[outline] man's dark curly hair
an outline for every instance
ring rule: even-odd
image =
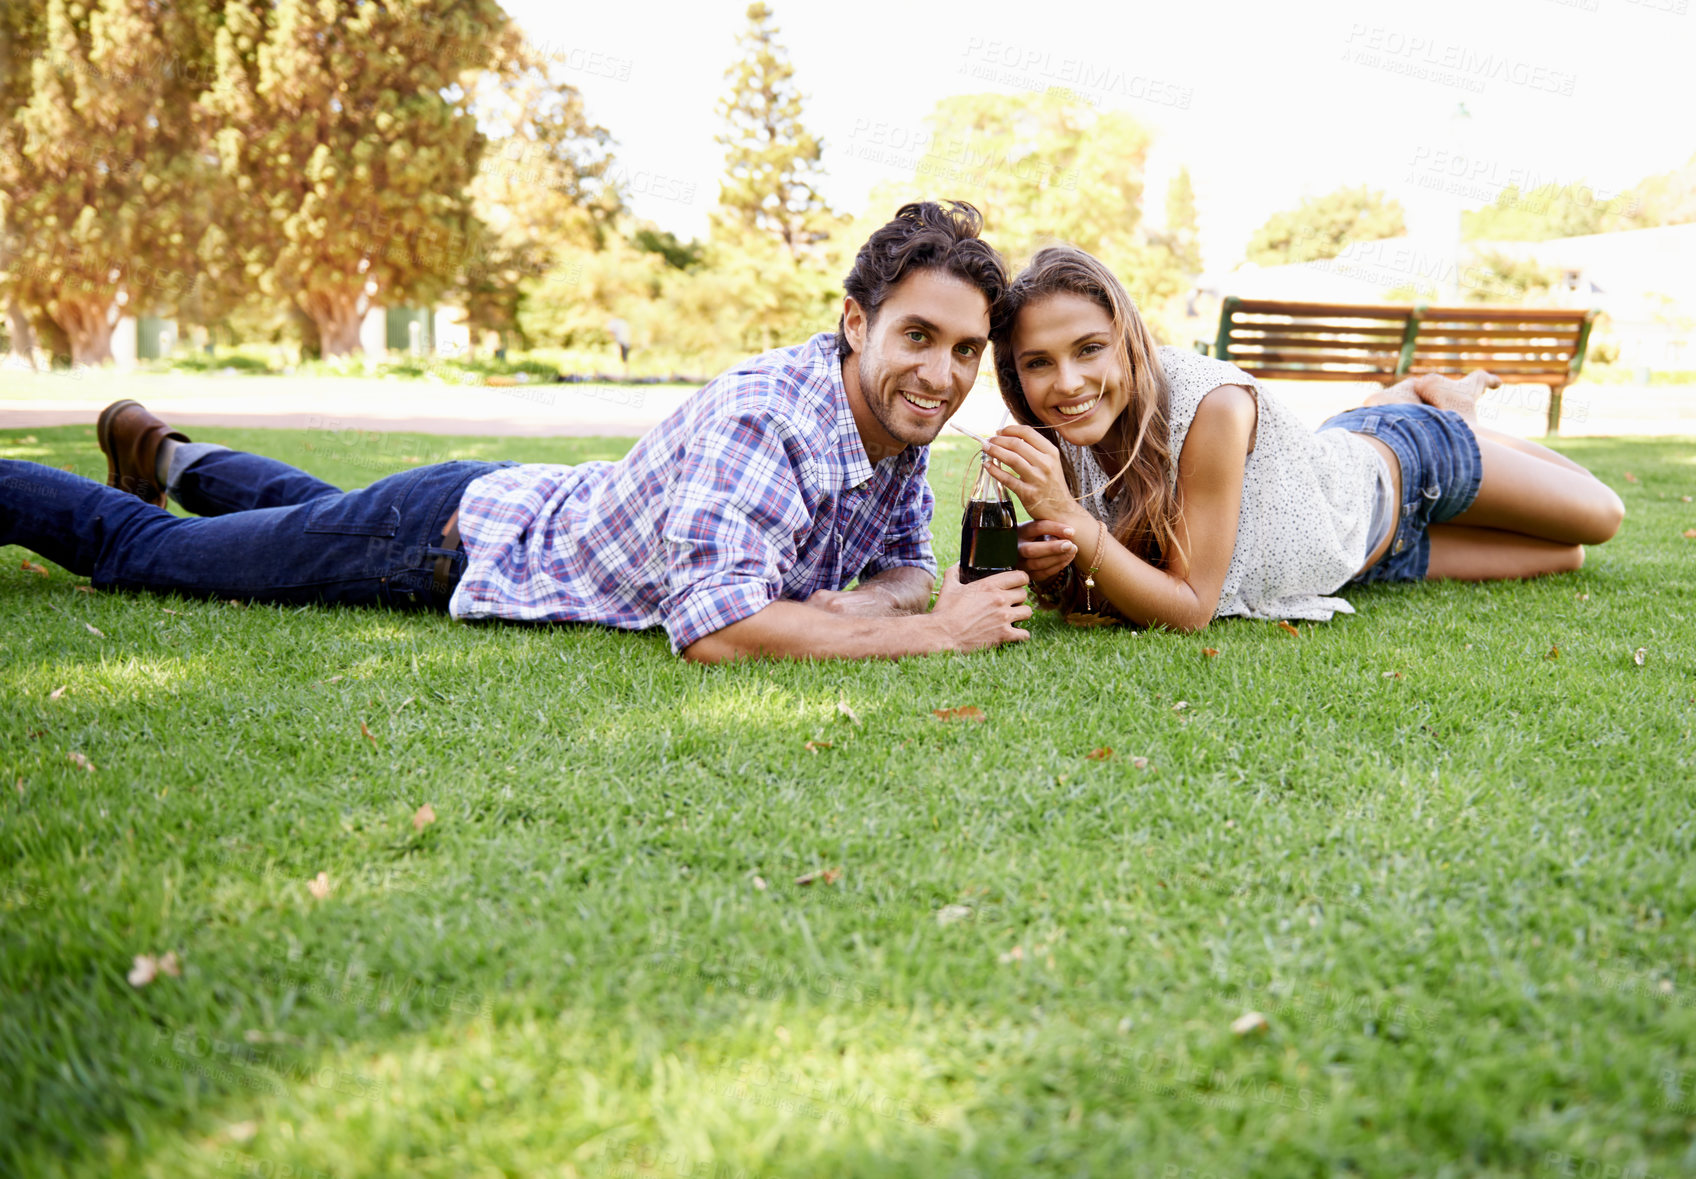
[[[993,316],[1009,287],[1008,269],[1000,254],[980,237],[984,218],[972,204],[956,201],[942,203],[927,201],[903,205],[893,220],[876,230],[859,250],[853,267],[844,281],[845,294],[854,298],[871,322],[893,289],[911,273],[921,270],[940,270],[968,282],[984,293]],[[839,320],[836,344],[839,357],[845,359],[853,352],[845,334],[845,317]]]

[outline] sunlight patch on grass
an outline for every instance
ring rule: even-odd
[[[263,1029],[163,1030],[154,1054],[185,1087],[229,1091],[233,1096],[204,1111],[202,1134],[163,1145],[142,1167],[176,1175],[320,1173],[363,1174],[391,1166],[419,1176],[455,1176],[466,1158],[511,1173],[540,1173],[568,1158],[585,1174],[761,1174],[773,1152],[780,1152],[788,1170],[810,1164],[829,1174],[833,1158],[907,1154],[927,1139],[936,1150],[968,1133],[965,1117],[899,1013],[868,1009],[817,1023],[782,999],[747,1004],[733,1022],[682,1050],[651,1053],[637,1028],[615,1014],[565,1011],[550,1019],[532,1010],[508,1023],[459,1018],[372,1049],[359,1045],[317,1054]],[[646,1059],[628,1064],[633,1049]]]
[[[210,671],[213,660],[170,655],[151,657],[100,656],[99,661],[59,662],[25,669],[13,682],[13,689],[21,689],[26,697],[65,707],[98,703],[102,705],[134,704],[176,691],[193,681],[203,681]],[[50,693],[60,688],[66,689],[57,701],[49,699]]]

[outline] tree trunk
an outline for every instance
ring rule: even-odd
[[[301,362],[322,359],[322,347],[316,323],[301,308],[298,303],[291,303],[288,308],[291,323],[299,335],[299,358]]]
[[[35,333],[39,350],[43,353],[49,370],[70,368],[71,362],[71,350],[69,338],[59,323],[43,309],[37,308],[27,314]]]
[[[93,366],[113,362],[111,341],[115,325],[114,304],[110,299],[75,299],[61,297],[52,310],[52,317],[63,329],[70,341],[72,366]]]
[[[358,295],[342,290],[309,290],[300,295],[300,304],[317,328],[321,343],[322,356],[326,359],[361,352],[360,330],[362,317]]]
[[[10,357],[27,364],[29,368],[35,369],[35,338],[28,319],[20,305],[14,300],[8,300],[6,310],[10,333]]]

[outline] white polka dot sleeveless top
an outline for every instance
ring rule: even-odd
[[[1327,621],[1337,612],[1354,613],[1347,601],[1330,596],[1363,566],[1377,482],[1378,456],[1362,438],[1346,430],[1312,431],[1255,379],[1229,363],[1178,348],[1162,347],[1157,352],[1170,388],[1171,482],[1175,487],[1181,448],[1202,399],[1214,389],[1226,384],[1249,388],[1259,407],[1253,449],[1247,458],[1236,544],[1214,616]],[[1099,518],[1106,510],[1098,491],[1108,480],[1090,451],[1059,441],[1079,476],[1081,502]]]

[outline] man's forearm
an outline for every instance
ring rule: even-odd
[[[856,591],[873,591],[888,595],[893,605],[892,613],[901,615],[925,613],[930,607],[935,584],[935,577],[927,570],[914,566],[898,566],[861,580]]]
[[[795,658],[888,658],[937,652],[954,648],[954,638],[931,616],[921,612],[882,618],[870,618],[827,612],[793,601],[776,601],[744,619],[700,639],[681,652],[690,661],[709,663],[764,656]],[[926,577],[925,605],[930,596]]]

